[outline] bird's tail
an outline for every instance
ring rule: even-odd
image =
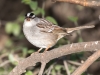
[[[96,26],[94,25],[89,25],[87,26],[82,26],[71,28],[65,28],[67,31],[67,33],[72,33],[74,31],[83,29],[90,28],[94,28]]]

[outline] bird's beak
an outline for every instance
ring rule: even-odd
[[[26,18],[27,21],[30,21],[30,18]]]

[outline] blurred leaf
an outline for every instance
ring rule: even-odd
[[[77,60],[77,58],[76,54],[72,53],[74,54],[71,54],[70,59],[73,60]]]
[[[33,75],[32,71],[28,71],[24,74],[27,75]]]
[[[11,39],[8,39],[6,42],[6,46],[8,47],[12,46],[13,42]]]
[[[38,5],[37,1],[31,1],[29,5],[30,5],[30,7],[32,10],[36,10]]]
[[[84,53],[85,52],[81,52],[77,53],[71,54],[70,59],[76,61],[74,60],[78,60],[78,59],[83,57]]]
[[[49,16],[47,16],[46,19],[53,23],[58,25],[56,21],[53,17]]]
[[[79,36],[78,42],[83,42],[83,39],[80,37]]]
[[[23,52],[23,56],[25,57],[26,56],[28,52],[27,53],[28,49],[25,47],[24,46],[22,50]]]
[[[9,54],[9,59],[11,62],[15,61],[15,59],[13,55],[11,54]]]
[[[8,22],[5,27],[5,29],[6,33],[11,34],[13,30],[13,24],[10,22]]]
[[[71,73],[77,68],[71,65],[68,66],[70,73]]]
[[[51,75],[56,75],[56,71],[53,69],[52,68]]]
[[[34,49],[29,49],[31,50],[28,50],[29,55],[30,54],[36,51],[32,50]]]
[[[55,70],[60,71],[60,69],[63,67],[60,65],[56,65],[55,68]]]
[[[45,15],[45,13],[44,9],[38,7],[34,12],[35,16],[36,15],[40,14]]]
[[[81,52],[77,53],[77,57],[78,55],[80,59],[81,58],[84,56],[84,52]]]
[[[21,2],[25,4],[30,4],[31,0],[22,0]]]
[[[41,8],[38,7],[37,10],[34,11],[34,14],[37,15],[41,13]]]
[[[9,34],[11,34],[11,33],[16,36],[18,36],[20,34],[21,30],[21,28],[19,24],[18,23],[14,23],[8,22],[10,23],[7,23],[5,27],[5,31]]]
[[[26,37],[23,35],[25,34],[20,34],[20,36],[16,37],[21,40]]]
[[[77,5],[76,8],[80,11],[81,11],[85,8],[83,6],[79,5]]]
[[[25,18],[25,16],[23,15],[19,15],[17,21],[19,22],[23,22]]]
[[[68,40],[64,38],[61,38],[55,46],[58,46],[56,47],[61,46],[68,43]]]
[[[73,22],[77,22],[78,21],[78,17],[68,17],[69,20]]]
[[[45,13],[44,9],[41,9],[41,13],[44,17]]]
[[[13,31],[13,35],[18,36],[20,34],[21,30],[21,28],[19,24],[15,23],[14,22]]]
[[[8,59],[9,57],[9,59],[12,63],[13,65],[17,65],[18,64],[13,55],[14,54],[9,54]]]

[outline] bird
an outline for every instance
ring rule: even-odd
[[[93,25],[81,26],[70,28],[64,28],[54,24],[51,22],[43,18],[39,18],[32,12],[30,12],[25,15],[25,19],[23,25],[23,32],[27,40],[33,45],[39,48],[40,49],[36,52],[39,52],[44,49],[45,49],[44,52],[48,50],[50,48],[54,46],[58,41],[60,39],[66,36],[67,35],[69,35],[74,31],[82,29],[91,28],[96,27]]]

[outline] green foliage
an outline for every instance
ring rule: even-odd
[[[80,52],[76,54],[81,58],[82,56],[83,58],[84,53],[85,52]]]
[[[54,69],[51,71],[51,75],[56,75],[56,71]]]
[[[21,28],[19,24],[17,23],[8,22],[5,27],[5,29],[6,33],[11,34],[15,35],[13,36],[18,36],[20,34],[21,30]]]
[[[82,56],[83,58],[84,52],[80,52],[80,53],[71,54],[70,59],[75,61],[76,60],[81,59]]]
[[[78,42],[83,42],[83,39],[80,37],[79,36]]]
[[[18,36],[20,34],[21,28],[19,24],[18,23],[14,23],[13,28],[13,35]]]
[[[34,11],[35,16],[36,15],[40,14],[44,16],[45,14],[45,13],[44,9],[43,9],[39,7]]]
[[[7,23],[5,27],[5,31],[9,34],[11,34],[13,30],[13,26],[11,22],[10,22],[8,23]]]
[[[31,0],[22,0],[22,3],[26,4],[30,4],[31,2]]]
[[[16,60],[12,54],[8,54],[10,55],[8,57],[10,61],[13,65],[17,65],[18,64]]]
[[[18,17],[16,21],[17,22],[19,23],[24,21],[25,18],[24,13],[21,13]]]
[[[27,75],[33,75],[32,71],[28,71],[24,74]]]
[[[38,5],[37,1],[27,0],[22,0],[22,3],[29,5],[32,10],[36,10],[38,7]]]
[[[36,51],[32,50],[34,49],[29,49],[28,52],[28,54],[30,54]]]
[[[70,73],[74,73],[73,72],[75,69],[76,68],[71,65],[68,65],[68,66]]]
[[[7,69],[6,71],[5,68],[0,67],[0,75],[7,75],[7,74],[7,70],[8,72],[11,71],[10,66],[8,70],[6,66],[6,70]]]
[[[70,57],[70,59],[75,61],[76,59],[77,61],[77,57],[76,54],[72,54]]]
[[[60,71],[62,67],[61,65],[56,65],[55,68],[55,70]]]
[[[51,75],[56,75],[57,72],[61,72],[61,69],[63,69],[63,66],[58,64],[56,65],[55,65],[51,72]]]
[[[39,9],[41,10],[41,14],[44,16],[45,16],[45,12],[44,9]]]
[[[27,47],[23,47],[22,50],[23,57],[24,57],[28,54],[30,54],[34,52],[34,50],[32,49],[28,49]]]
[[[6,46],[9,47],[11,47],[13,45],[13,41],[10,39],[9,38],[6,42]]]
[[[77,22],[78,21],[78,17],[73,17],[72,16],[68,17],[69,20],[73,22]]]
[[[38,6],[38,5],[37,1],[31,1],[29,5],[32,10],[36,10]]]
[[[45,18],[53,23],[58,25],[58,24],[54,18],[50,16],[48,16]]]
[[[22,51],[24,58],[27,54],[28,49],[25,47],[24,46],[22,50],[23,52]]]
[[[37,1],[27,0],[22,0],[22,3],[29,5],[29,6],[32,10],[33,12],[34,10],[35,15],[42,14],[44,17],[45,13],[44,9],[43,9],[39,7],[38,6],[38,2]]]

